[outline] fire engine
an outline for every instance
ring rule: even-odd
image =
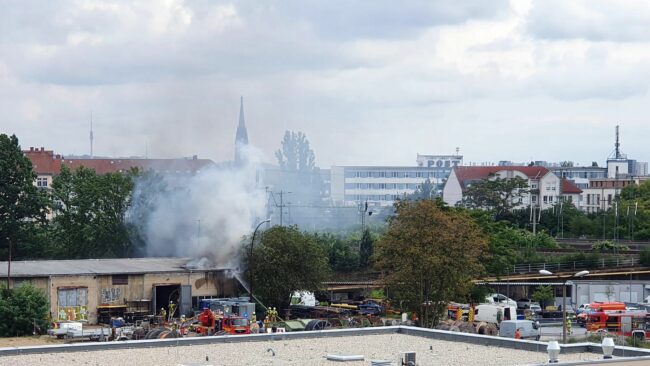
[[[619,310],[617,311],[604,311],[592,312],[588,314],[586,325],[587,331],[594,332],[603,332],[626,336],[632,336],[644,339],[650,335],[650,314],[644,311],[633,311]]]
[[[588,305],[583,312],[578,315],[576,319],[578,325],[585,328],[589,315],[593,313],[615,311],[622,311],[626,310],[625,303],[621,302],[596,302]]]

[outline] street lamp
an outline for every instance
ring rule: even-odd
[[[251,240],[249,260],[249,293],[251,298],[251,302],[255,302],[253,295],[253,266],[254,262],[253,255],[253,249],[255,237],[257,231],[263,224],[268,223],[272,220],[269,218],[259,223],[256,227],[253,233],[252,240]]]
[[[575,278],[582,277],[588,275],[590,271],[584,270],[568,276],[564,277],[563,288],[563,292],[562,290],[563,295],[562,312],[563,318],[562,325],[563,329],[562,336],[562,343],[566,345],[567,339],[567,330],[566,321],[567,317],[566,306],[566,286],[570,279]],[[539,274],[547,276],[555,276],[552,272],[542,269],[544,270],[539,270]],[[557,278],[563,278],[558,275]]]

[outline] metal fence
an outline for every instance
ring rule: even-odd
[[[522,274],[539,272],[539,270],[547,270],[553,272],[571,271],[579,269],[595,269],[606,268],[629,267],[641,266],[639,258],[603,258],[596,260],[573,261],[565,262],[551,262],[541,263],[517,264],[512,267],[512,273]]]

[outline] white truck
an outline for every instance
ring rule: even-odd
[[[474,319],[475,322],[483,322],[495,324],[498,326],[502,321],[507,320],[517,320],[516,305],[504,304],[480,304],[475,308]]]

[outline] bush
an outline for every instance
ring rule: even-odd
[[[644,248],[640,253],[640,263],[645,266],[650,266],[650,248]]]
[[[48,324],[47,319],[49,311],[49,304],[46,296],[41,290],[36,288],[29,284],[22,284],[21,286],[11,289],[4,288],[0,289],[0,337],[32,335],[31,334],[47,329]]]
[[[614,243],[614,242],[607,240],[600,240],[602,241],[598,241],[592,245],[592,250],[596,252],[606,252],[625,251],[629,251],[629,247],[625,245],[619,244]]]
[[[589,253],[588,255],[587,253],[585,260],[585,264],[588,269],[594,269],[599,267],[602,258],[600,254],[596,253]]]

